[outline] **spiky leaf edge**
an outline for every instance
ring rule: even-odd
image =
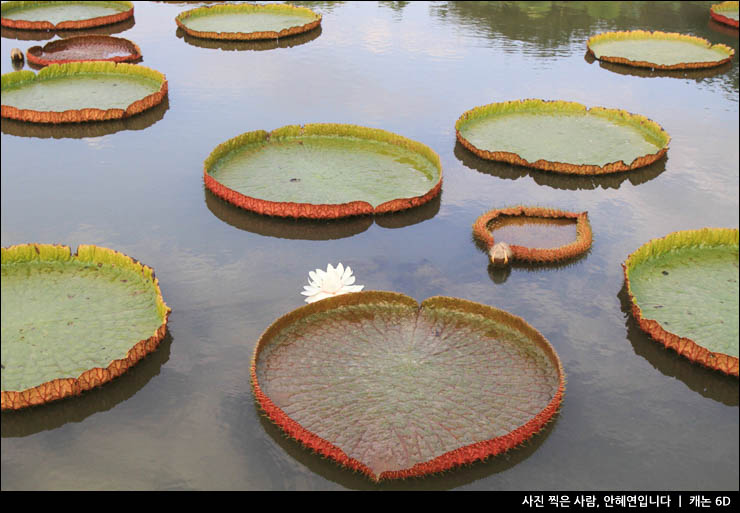
[[[102,4],[112,4],[120,6],[124,10],[120,13],[96,17],[83,20],[67,20],[54,24],[48,21],[40,21],[14,20],[3,17],[0,20],[1,25],[10,28],[25,30],[60,30],[83,29],[107,25],[120,22],[133,17],[134,11],[134,6],[132,2],[128,1],[107,1],[103,2],[92,2]],[[6,12],[10,10],[21,9],[27,6],[35,6],[50,3],[42,1],[9,1],[2,3],[1,11]],[[81,3],[79,2],[65,2],[59,1],[54,4],[71,3]]]
[[[80,61],[61,64],[52,64],[42,69],[36,74],[27,70],[15,71],[2,75],[1,88],[21,85],[26,82],[47,80],[65,76],[93,74],[123,74],[143,76],[160,84],[159,90],[131,103],[126,109],[110,109],[104,110],[95,108],[73,109],[62,111],[38,111],[31,109],[19,109],[5,104],[0,107],[0,117],[36,123],[71,123],[120,119],[132,116],[142,112],[162,102],[168,91],[168,83],[164,74],[141,65],[100,61]]]
[[[125,358],[113,360],[106,368],[93,368],[86,371],[76,378],[59,378],[22,391],[1,391],[1,410],[16,410],[78,395],[83,392],[102,385],[121,375],[150,353],[156,350],[159,344],[166,334],[168,318],[171,310],[164,302],[157,279],[152,268],[142,264],[130,257],[114,250],[90,245],[80,245],[73,256],[69,246],[46,244],[22,244],[0,249],[2,264],[38,261],[68,261],[72,260],[95,263],[100,266],[120,266],[141,274],[147,282],[151,283],[156,293],[156,305],[162,323],[149,338],[137,342],[127,353]]]
[[[709,68],[719,66],[728,62],[732,59],[735,53],[733,49],[723,44],[712,45],[710,41],[703,38],[677,33],[669,33],[658,31],[650,31],[636,30],[634,31],[620,31],[603,33],[590,37],[587,43],[587,52],[595,58],[604,61],[638,67],[666,70],[697,69]],[[681,41],[691,43],[709,50],[715,50],[727,54],[724,58],[714,61],[691,62],[663,65],[646,61],[636,61],[617,56],[605,56],[597,57],[591,47],[603,41],[619,41],[627,39],[656,39]]]
[[[88,61],[96,61],[127,62],[136,61],[142,58],[141,50],[138,45],[126,39],[102,35],[84,35],[82,36],[75,36],[50,42],[43,46],[35,46],[31,47],[27,50],[26,55],[28,62],[36,66],[47,66],[53,64],[61,64],[73,62]],[[130,55],[116,56],[107,58],[89,59],[82,58],[76,59],[46,59],[40,56],[43,53],[53,51],[57,46],[66,45],[72,42],[105,42],[111,40],[119,41],[122,45],[127,47]]]
[[[318,123],[320,124],[292,125],[279,128],[269,133],[263,130],[244,133],[218,145],[204,162],[204,183],[209,190],[222,199],[243,209],[270,216],[314,219],[333,219],[352,216],[390,213],[419,206],[431,200],[440,193],[442,185],[442,172],[441,161],[437,153],[426,145],[384,130],[344,124]],[[218,160],[233,150],[243,145],[258,142],[266,142],[274,138],[277,140],[312,135],[351,137],[374,140],[400,146],[420,154],[432,163],[438,171],[439,178],[434,186],[424,195],[415,197],[394,199],[374,207],[366,201],[356,201],[338,204],[319,204],[270,201],[244,195],[222,184],[210,175],[209,171]]]
[[[584,253],[589,250],[592,244],[592,231],[588,218],[587,212],[576,213],[542,207],[516,206],[492,210],[478,217],[473,225],[473,234],[475,238],[485,244],[489,250],[496,243],[489,228],[491,222],[501,216],[515,216],[534,217],[554,219],[576,219],[576,240],[571,243],[554,248],[532,248],[516,245],[510,245],[514,259],[535,263],[557,262],[573,258]]]
[[[691,230],[674,232],[662,238],[651,240],[629,255],[622,265],[627,293],[631,303],[631,312],[641,329],[648,334],[656,341],[668,348],[687,358],[691,361],[732,376],[738,377],[738,358],[727,354],[710,351],[689,338],[679,336],[663,328],[658,321],[644,317],[632,292],[629,277],[630,271],[648,259],[655,257],[677,248],[703,246],[715,247],[720,246],[733,246],[738,247],[738,229],[716,228],[704,228],[699,230]]]
[[[588,108],[580,103],[557,100],[551,101],[536,99],[524,99],[490,104],[476,107],[463,113],[455,124],[457,140],[467,149],[481,158],[489,160],[500,161],[522,166],[554,172],[579,175],[597,175],[631,170],[649,165],[660,159],[667,153],[670,137],[659,124],[641,115],[629,113],[623,110],[594,107]],[[661,149],[657,152],[639,157],[627,164],[620,160],[600,166],[596,165],[583,165],[549,161],[542,159],[532,162],[525,160],[516,153],[501,151],[491,151],[479,149],[462,136],[460,130],[468,121],[485,117],[516,112],[537,112],[538,110],[546,113],[555,112],[562,112],[578,114],[590,114],[628,124],[640,130],[642,134],[653,141]]]
[[[175,20],[178,27],[191,36],[207,39],[234,40],[249,40],[274,39],[303,33],[312,30],[320,25],[322,16],[305,7],[300,7],[287,4],[227,4],[223,5],[205,6],[188,10],[178,14]],[[255,11],[292,12],[297,11],[310,16],[315,19],[307,24],[287,28],[280,31],[262,31],[246,33],[242,32],[221,32],[193,30],[186,25],[187,18],[205,16],[212,14],[228,14],[236,12],[253,12]]]
[[[457,298],[438,296],[428,298],[419,305],[413,298],[399,293],[382,291],[363,291],[329,298],[303,306],[282,316],[266,329],[257,342],[250,367],[251,382],[257,404],[266,415],[289,436],[299,442],[305,447],[343,466],[365,475],[375,482],[394,479],[402,479],[433,474],[486,459],[498,455],[518,446],[537,434],[551,421],[560,408],[565,392],[565,374],[560,359],[555,350],[543,335],[521,318],[507,312],[485,305]],[[558,372],[559,382],[558,390],[546,407],[526,423],[508,434],[455,449],[430,460],[399,471],[387,471],[377,475],[365,464],[349,456],[337,446],[306,429],[279,408],[262,390],[257,379],[256,364],[262,348],[285,327],[305,317],[342,306],[393,302],[420,309],[438,307],[495,318],[522,332],[537,343],[545,352]]]

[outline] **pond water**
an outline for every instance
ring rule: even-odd
[[[678,230],[738,226],[738,58],[716,70],[660,73],[598,63],[586,57],[586,39],[599,31],[639,29],[683,32],[738,49],[738,31],[709,20],[710,2],[304,2],[324,17],[320,29],[292,40],[257,44],[199,41],[177,32],[174,17],[194,3],[135,2],[135,21],[99,30],[132,40],[141,47],[144,65],[165,73],[170,84],[167,103],[127,121],[53,128],[2,120],[1,246],[33,242],[112,247],[154,268],[171,313],[168,336],[157,351],[119,379],[81,397],[2,416],[1,489],[243,489],[252,490],[427,489],[502,490],[738,489],[738,380],[693,365],[647,338],[631,318],[623,286],[622,261],[646,241]],[[351,267],[365,289],[401,292],[421,301],[433,295],[455,296],[497,307],[524,318],[550,341],[562,359],[568,382],[562,409],[547,428],[522,448],[439,476],[377,484],[302,449],[266,420],[255,406],[249,381],[250,360],[258,337],[276,318],[304,304],[300,292],[311,270],[340,262]],[[422,208],[398,214],[330,222],[302,222],[263,217],[239,210],[213,196],[203,185],[203,162],[216,145],[243,132],[317,122],[350,123],[387,130],[428,145],[441,156],[444,178],[441,196]],[[672,137],[667,157],[641,170],[592,178],[562,176],[479,159],[456,143],[454,123],[462,113],[478,105],[525,98],[559,99],[639,113],[659,123]],[[589,254],[563,265],[493,269],[472,236],[472,222],[487,210],[519,204],[588,213],[595,239]],[[2,73],[11,71],[10,48],[25,50],[54,35],[2,30]]]

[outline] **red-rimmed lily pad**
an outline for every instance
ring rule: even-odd
[[[696,69],[720,66],[730,61],[735,53],[733,49],[723,44],[712,45],[707,39],[676,33],[635,30],[602,33],[591,37],[587,42],[588,52],[599,60],[633,66],[664,70]]]
[[[2,117],[38,123],[72,123],[126,118],[142,112],[162,102],[168,91],[167,80],[162,73],[140,65],[100,61],[96,62],[76,62],[50,65],[40,70],[37,74],[31,71],[17,71],[2,75]]]
[[[88,61],[132,62],[141,59],[142,55],[139,46],[127,39],[101,35],[85,35],[52,41],[43,46],[34,46],[28,49],[27,53],[28,63],[37,66],[44,66],[71,62]]]
[[[442,182],[442,171],[439,155],[423,144],[383,130],[344,124],[310,124],[303,126],[291,125],[270,132],[262,131],[247,132],[219,145],[206,160],[204,166],[204,179],[206,187],[217,196],[239,207],[262,214],[284,217],[325,219],[400,211],[424,204],[439,194]]]
[[[569,174],[594,175],[632,170],[655,162],[667,153],[670,137],[658,124],[643,116],[621,110],[598,107],[589,108],[574,102],[529,99],[489,104],[474,108],[464,113],[455,124],[457,139],[465,148],[482,158],[550,171]]]
[[[507,451],[537,434],[557,412],[564,394],[564,373],[558,356],[547,340],[524,320],[492,307],[455,298],[433,297],[420,304],[403,294],[376,291],[351,293],[318,301],[286,314],[270,326],[257,343],[251,370],[253,389],[261,409],[290,436],[316,452],[377,481],[436,473]]]
[[[738,229],[708,229],[673,232],[664,238],[651,240],[629,256],[623,266],[626,286],[632,305],[632,312],[640,327],[654,339],[692,361],[730,375],[738,376]]]
[[[303,33],[314,29],[320,25],[322,16],[307,8],[284,4],[226,4],[200,7],[180,13],[175,20],[178,26],[190,36],[209,39],[246,40],[275,39]]]
[[[167,320],[170,310],[164,302],[153,270],[114,250],[82,244],[74,255],[67,246],[29,244],[2,248],[1,310],[2,314],[2,410],[18,409],[41,404],[79,394],[118,377],[155,349],[166,334]]]
[[[26,30],[50,30],[83,29],[117,23],[133,17],[134,9],[133,3],[128,1],[9,1],[2,3],[1,9],[2,15],[1,22],[3,27]]]
[[[535,263],[558,262],[579,256],[588,251],[592,243],[592,232],[587,212],[576,213],[541,207],[516,206],[492,210],[480,216],[473,225],[473,236],[488,248],[490,260],[496,265],[508,264],[509,260]],[[511,255],[504,252],[500,258],[498,252],[506,249],[496,247],[503,243],[511,249]]]
[[[710,13],[711,18],[721,23],[737,28],[740,26],[739,7],[739,1],[726,1],[711,6]]]

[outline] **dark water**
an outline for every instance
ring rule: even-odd
[[[561,489],[738,489],[738,380],[696,367],[646,338],[630,317],[624,296],[621,262],[644,242],[676,230],[738,226],[738,58],[719,69],[689,73],[656,73],[592,62],[585,57],[587,37],[605,30],[654,29],[692,34],[738,49],[738,32],[709,21],[709,2],[464,2],[307,2],[323,16],[322,29],[294,40],[247,45],[192,40],[177,33],[173,17],[193,4],[136,2],[135,23],[104,29],[141,46],[145,65],[166,73],[170,88],[168,103],[132,120],[94,125],[49,128],[2,121],[2,246],[28,242],[101,245],[117,249],[155,268],[171,313],[169,336],[157,352],[115,382],[81,397],[18,413],[2,414],[2,489],[257,489],[280,490],[400,489],[556,490]],[[249,365],[256,340],[274,319],[303,304],[300,293],[310,270],[339,262],[350,265],[366,289],[399,291],[420,300],[435,295],[456,296],[498,307],[523,317],[547,337],[561,356],[568,379],[563,408],[550,426],[522,449],[438,476],[376,485],[312,454],[286,438],[255,409],[249,382]],[[393,216],[313,224],[265,218],[232,208],[203,189],[202,163],[216,145],[243,132],[311,122],[351,123],[385,129],[429,145],[441,155],[444,173],[442,197],[423,208]],[[667,158],[640,171],[597,178],[571,178],[480,160],[455,143],[454,124],[461,113],[477,105],[522,98],[559,99],[638,112],[661,124],[672,138]],[[520,204],[589,212],[595,242],[588,255],[562,266],[493,270],[472,237],[471,223],[488,209]],[[10,48],[39,45],[40,34],[2,31],[2,72],[11,72]]]

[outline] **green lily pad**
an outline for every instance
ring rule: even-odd
[[[642,328],[655,339],[692,360],[726,373],[738,376],[738,229],[705,229],[701,230],[675,232],[662,239],[650,241],[628,257],[624,265],[626,282],[633,305],[633,313]]]
[[[457,137],[463,146],[482,158],[562,173],[591,175],[631,170],[648,165],[663,157],[667,151],[670,138],[658,124],[642,116],[620,110],[597,107],[587,108],[579,103],[529,99],[524,100],[491,104],[469,110],[460,117],[456,124]]]
[[[726,45],[720,44],[713,45],[706,39],[677,33],[655,32],[636,30],[603,33],[590,38],[587,44],[589,53],[600,60],[633,66],[667,70],[704,68],[719,66],[731,60],[735,51]]]
[[[30,71],[17,71],[2,75],[2,117],[40,123],[63,123],[119,119],[137,114],[158,104],[166,97],[168,86],[165,76],[157,71],[138,65],[100,61],[96,62],[75,62],[51,65],[41,70],[36,74]]]
[[[250,40],[265,39],[274,39],[307,32],[319,26],[321,22],[321,16],[307,8],[284,4],[226,4],[196,8],[180,13],[176,18],[177,26],[191,36],[210,39]]]
[[[117,377],[157,347],[165,334],[169,309],[164,302],[152,270],[115,251],[93,246],[80,246],[74,256],[66,246],[29,244],[2,249],[1,311],[2,315],[2,409],[16,409],[51,401],[80,393]]]
[[[260,407],[289,435],[316,452],[375,480],[409,477],[438,472],[494,455],[515,447],[539,432],[558,410],[564,391],[564,375],[558,355],[544,337],[520,318],[488,306],[455,298],[433,297],[418,305],[414,299],[400,294],[376,291],[351,293],[321,300],[297,309],[274,322],[258,341],[252,365],[252,384]]]
[[[325,124],[311,124],[303,126],[287,126],[268,133],[264,131],[248,132],[219,145],[205,161],[204,178],[206,186],[219,197],[242,208],[264,214],[284,217],[333,218],[403,210],[423,204],[440,193],[442,177],[441,166],[438,155],[425,145],[385,131],[351,125]]]
[[[736,28],[740,25],[739,6],[739,1],[726,1],[711,6],[710,11],[710,16],[717,21]]]
[[[132,2],[124,1],[9,1],[2,3],[1,9],[2,15],[2,26],[7,27],[28,30],[80,29],[100,26],[120,22],[133,16],[134,7]]]

